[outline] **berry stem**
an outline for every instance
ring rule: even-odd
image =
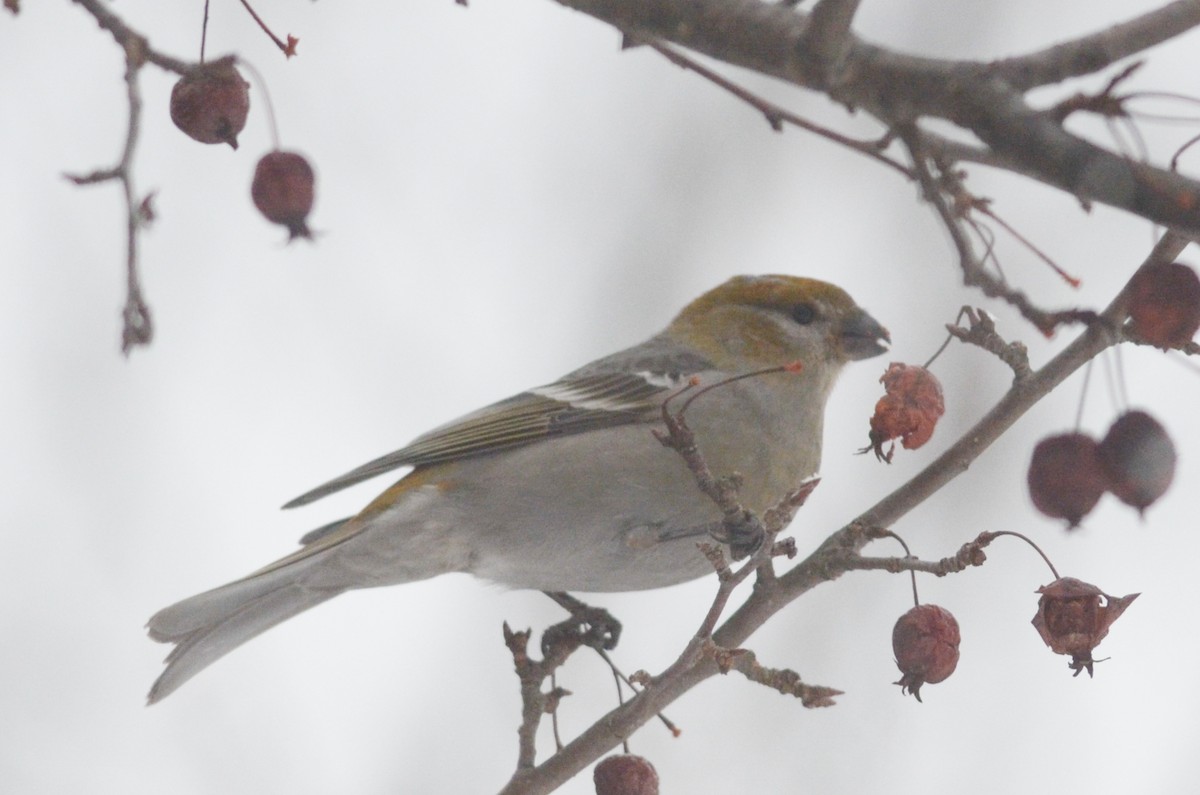
[[[948,334],[945,340],[926,362],[922,366],[922,368],[928,370],[933,363],[946,349],[954,338],[954,334]],[[959,317],[959,318],[963,317],[961,311]]]
[[[272,101],[268,90],[266,81],[260,72],[249,61],[239,58],[236,61],[247,69],[260,89],[264,98],[273,150],[277,151],[281,149],[277,124]]]
[[[891,537],[900,543],[905,552],[906,558],[912,559],[914,557],[911,552],[909,547],[902,537],[890,530],[882,528],[878,528],[875,532],[876,537]],[[914,601],[914,606],[920,606],[915,574],[915,569],[909,569]]]
[[[209,17],[209,0],[205,0],[202,24],[202,29],[199,62],[204,63],[205,57],[207,28]]]
[[[1118,412],[1127,411],[1129,407],[1129,399],[1120,346],[1115,346],[1105,357],[1104,361],[1109,382],[1110,399],[1114,404]]]
[[[741,380],[770,374],[787,372],[792,373],[798,373],[802,371],[802,364],[798,361],[776,366],[738,374],[707,385],[701,386],[687,398],[676,415],[682,416],[696,399],[709,391]],[[666,398],[662,407],[666,412],[666,404],[686,391],[689,391],[698,384],[690,384]]]
[[[1077,409],[1074,426],[1074,432],[1079,433],[1082,424],[1084,409],[1094,362],[1094,359],[1088,361],[1084,368],[1083,380],[1082,385],[1079,403]]]
[[[1055,567],[1043,550],[1033,541],[1023,534],[1013,531],[997,531],[986,533],[981,535],[981,539],[986,536],[989,540],[996,537],[1003,536],[1014,536],[1024,541],[1037,551],[1050,569],[1056,580],[1061,578]]]
[[[1179,159],[1186,151],[1188,149],[1200,141],[1200,133],[1190,139],[1177,149],[1173,155],[1170,162],[1170,167],[1171,171],[1176,171]]]

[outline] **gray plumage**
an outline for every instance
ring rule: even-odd
[[[664,400],[690,382],[716,385],[735,375],[800,360],[802,371],[757,375],[711,389],[694,402],[686,415],[710,468],[718,474],[737,472],[745,478],[739,497],[753,511],[770,507],[819,468],[824,406],[843,363],[880,354],[888,333],[837,287],[797,277],[738,277],[691,303],[664,332],[642,344],[589,364],[553,383],[509,398],[425,434],[403,449],[370,462],[296,498],[287,507],[301,505],[367,479],[410,465],[413,469],[352,518],[309,532],[299,550],[244,578],[184,600],[155,614],[147,624],[153,640],[176,644],[149,695],[150,703],[160,700],[223,655],[271,627],[347,590],[409,582],[449,572],[466,572],[510,587],[560,591],[621,591],[663,587],[711,573],[712,567],[694,545],[721,519],[718,509],[700,493],[682,459],[652,436]]]

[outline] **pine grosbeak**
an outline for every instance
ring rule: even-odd
[[[741,502],[756,512],[771,506],[819,468],[825,402],[844,363],[883,353],[888,332],[836,285],[792,276],[740,276],[695,299],[661,333],[636,346],[595,361],[554,382],[501,401],[427,433],[400,450],[370,462],[293,500],[284,507],[303,505],[364,480],[406,466],[413,469],[354,516],[306,535],[297,551],[241,579],[184,600],[155,614],[147,624],[152,639],[176,644],[148,699],[157,702],[225,653],[279,623],[347,590],[415,581],[450,572],[466,572],[510,587],[562,591],[627,591],[671,585],[712,573],[712,565],[695,546],[721,518],[718,508],[701,493],[683,459],[654,438],[663,400],[693,379],[704,385],[756,370],[800,361],[801,372],[777,372],[734,381],[708,391],[692,404],[685,416],[713,473],[741,473]]]

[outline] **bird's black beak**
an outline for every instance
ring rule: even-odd
[[[859,360],[874,357],[887,351],[890,338],[888,331],[865,311],[859,310],[841,325],[839,343],[844,356],[849,360]]]

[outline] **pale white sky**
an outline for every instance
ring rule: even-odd
[[[457,577],[341,597],[249,643],[151,710],[142,701],[167,649],[146,639],[142,624],[160,606],[241,575],[289,551],[303,532],[353,511],[387,484],[372,482],[298,512],[279,512],[284,501],[443,422],[656,332],[686,300],[738,272],[790,272],[837,281],[893,330],[895,360],[924,362],[961,306],[981,299],[958,286],[947,238],[909,184],[865,160],[794,130],[775,135],[755,112],[646,50],[619,53],[617,33],[551,2],[266,3],[259,12],[300,39],[300,57],[286,64],[235,3],[214,4],[209,54],[238,50],[266,75],[287,146],[308,153],[318,172],[317,245],[283,245],[284,231],[257,218],[248,196],[254,160],[270,146],[258,88],[240,151],[197,145],[171,127],[166,104],[173,78],[144,70],[145,121],[136,174],[141,190],[157,189],[160,220],[143,238],[144,285],[158,325],[153,347],[119,356],[123,221],[116,186],[74,188],[59,175],[111,164],[125,126],[121,55],[72,3],[52,0],[0,15],[0,323],[0,506],[5,542],[0,567],[0,789],[16,793],[454,793],[498,790],[516,760],[517,684],[499,626],[543,627],[559,617],[547,599]],[[1151,408],[1181,447],[1177,485],[1143,522],[1111,498],[1071,537],[1030,508],[1023,469],[1035,440],[1073,425],[1081,379],[1038,407],[963,477],[896,527],[922,557],[943,557],[982,530],[1020,529],[1041,541],[1060,569],[1116,593],[1143,592],[1096,654],[1112,656],[1093,680],[1075,679],[1029,627],[1045,566],[1020,544],[997,542],[984,569],[922,585],[923,598],[954,610],[964,633],[960,670],[917,702],[900,696],[890,649],[891,623],[909,606],[906,578],[859,573],[820,588],[784,612],[749,644],[765,662],[847,691],[837,707],[816,712],[734,678],[708,682],[668,710],[683,737],[648,724],[633,742],[659,768],[664,792],[876,792],[1190,792],[1197,775],[1194,596],[1197,374],[1147,349],[1120,355],[1130,402]],[[863,444],[885,359],[848,369],[829,409],[823,484],[792,528],[803,550],[912,475],[998,398],[1009,382],[1006,368],[981,353],[954,345],[935,366],[946,387],[947,419],[929,446],[886,467],[851,453]],[[1004,244],[1006,274],[1051,307],[1102,305],[1149,248],[1151,227],[1102,207],[1085,216],[1070,197],[972,168],[974,187],[1086,284],[1074,293],[1018,247]],[[1109,23],[1155,2],[867,2],[857,24],[863,35],[913,53],[984,58],[1013,54]],[[626,622],[616,659],[627,669],[661,670],[698,624],[716,586],[710,579],[658,592],[594,597]],[[200,9],[125,0],[112,6],[164,50],[190,57],[198,48]],[[568,738],[613,704],[611,680],[599,661],[581,654],[563,673],[562,731]],[[1133,86],[1196,94],[1196,34],[1154,51]],[[1091,380],[1083,426],[1101,434],[1115,415],[1107,360]],[[835,122],[842,114],[817,98],[726,70],[797,111]],[[1037,365],[1071,336],[1046,343],[1001,307],[1001,332],[1028,342]],[[1141,126],[1160,162],[1195,126]],[[591,793],[590,772],[561,789],[569,795]],[[1197,116],[1188,104],[1155,108]]]

